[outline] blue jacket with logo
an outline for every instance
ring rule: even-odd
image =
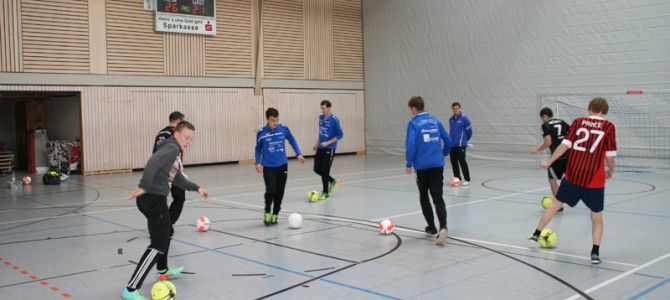
[[[343,132],[340,126],[339,120],[336,116],[331,113],[328,118],[324,119],[324,115],[319,116],[319,143],[318,148],[324,148],[320,144],[321,143],[332,139],[337,136],[337,140],[341,140],[343,136]],[[337,142],[335,142],[325,147],[325,148],[330,149],[336,149],[337,145]]]
[[[406,168],[414,167],[415,170],[419,170],[440,167],[444,166],[444,158],[450,153],[451,145],[451,139],[441,121],[425,112],[422,112],[413,116],[412,120],[408,124],[406,138]]]
[[[469,141],[472,136],[472,125],[469,119],[465,114],[462,113],[458,116],[453,116],[449,119],[450,129],[450,135],[453,143],[451,147],[467,147]]]
[[[277,167],[286,164],[288,161],[285,146],[285,140],[288,140],[297,156],[302,155],[295,139],[292,135],[288,127],[279,123],[275,129],[270,129],[267,125],[257,131],[257,142],[255,148],[255,164],[260,164],[264,167]]]

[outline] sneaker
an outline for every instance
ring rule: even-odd
[[[183,270],[183,265],[182,267],[174,268],[168,268],[168,269],[164,274],[158,273],[157,276],[157,280],[160,281],[166,280],[172,277],[177,277],[181,274]]]
[[[428,226],[425,227],[425,232],[430,235],[436,235],[438,232],[436,228]]]
[[[436,240],[436,244],[439,245],[444,245],[444,242],[445,244],[447,238],[448,232],[446,228],[442,228],[439,232]]]
[[[469,186],[470,184],[470,182],[468,181],[464,181],[460,184],[463,186]]]
[[[125,300],[149,300],[149,299],[140,288],[132,292],[130,292],[126,287],[122,292],[121,294],[121,298]]]
[[[265,226],[269,226],[271,222],[271,214],[269,213],[265,213],[264,215],[264,219],[263,221],[265,225]]]
[[[592,254],[591,256],[591,260],[592,264],[600,264],[601,262],[601,257],[597,254]]]
[[[339,186],[340,184],[338,180],[334,178],[333,182],[329,183],[328,194],[332,193],[332,192],[334,188]]]
[[[533,235],[532,234],[527,238],[532,244],[536,244],[538,243],[539,235]]]
[[[272,213],[271,218],[270,224],[274,225],[278,224],[278,215],[273,214]]]
[[[329,194],[324,192],[322,192],[318,199],[319,200],[325,200],[329,198]]]

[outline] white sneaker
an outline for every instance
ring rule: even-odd
[[[470,184],[470,182],[468,181],[463,181],[461,184],[464,186],[469,186]]]
[[[439,245],[444,245],[444,244],[446,241],[448,232],[446,228],[442,228],[438,233],[438,236],[436,240],[436,244]]]

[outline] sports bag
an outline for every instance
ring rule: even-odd
[[[58,172],[54,171],[48,171],[43,177],[43,183],[47,185],[59,185],[61,182],[60,175]]]

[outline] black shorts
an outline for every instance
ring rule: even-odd
[[[547,169],[548,173],[548,178],[551,179],[557,180],[557,181],[562,179],[562,178],[565,173],[568,159],[558,159]]]
[[[604,208],[604,188],[589,188],[573,184],[564,178],[561,182],[556,195],[556,199],[559,201],[569,205],[570,207],[574,207],[580,200],[593,212],[601,212]]]

